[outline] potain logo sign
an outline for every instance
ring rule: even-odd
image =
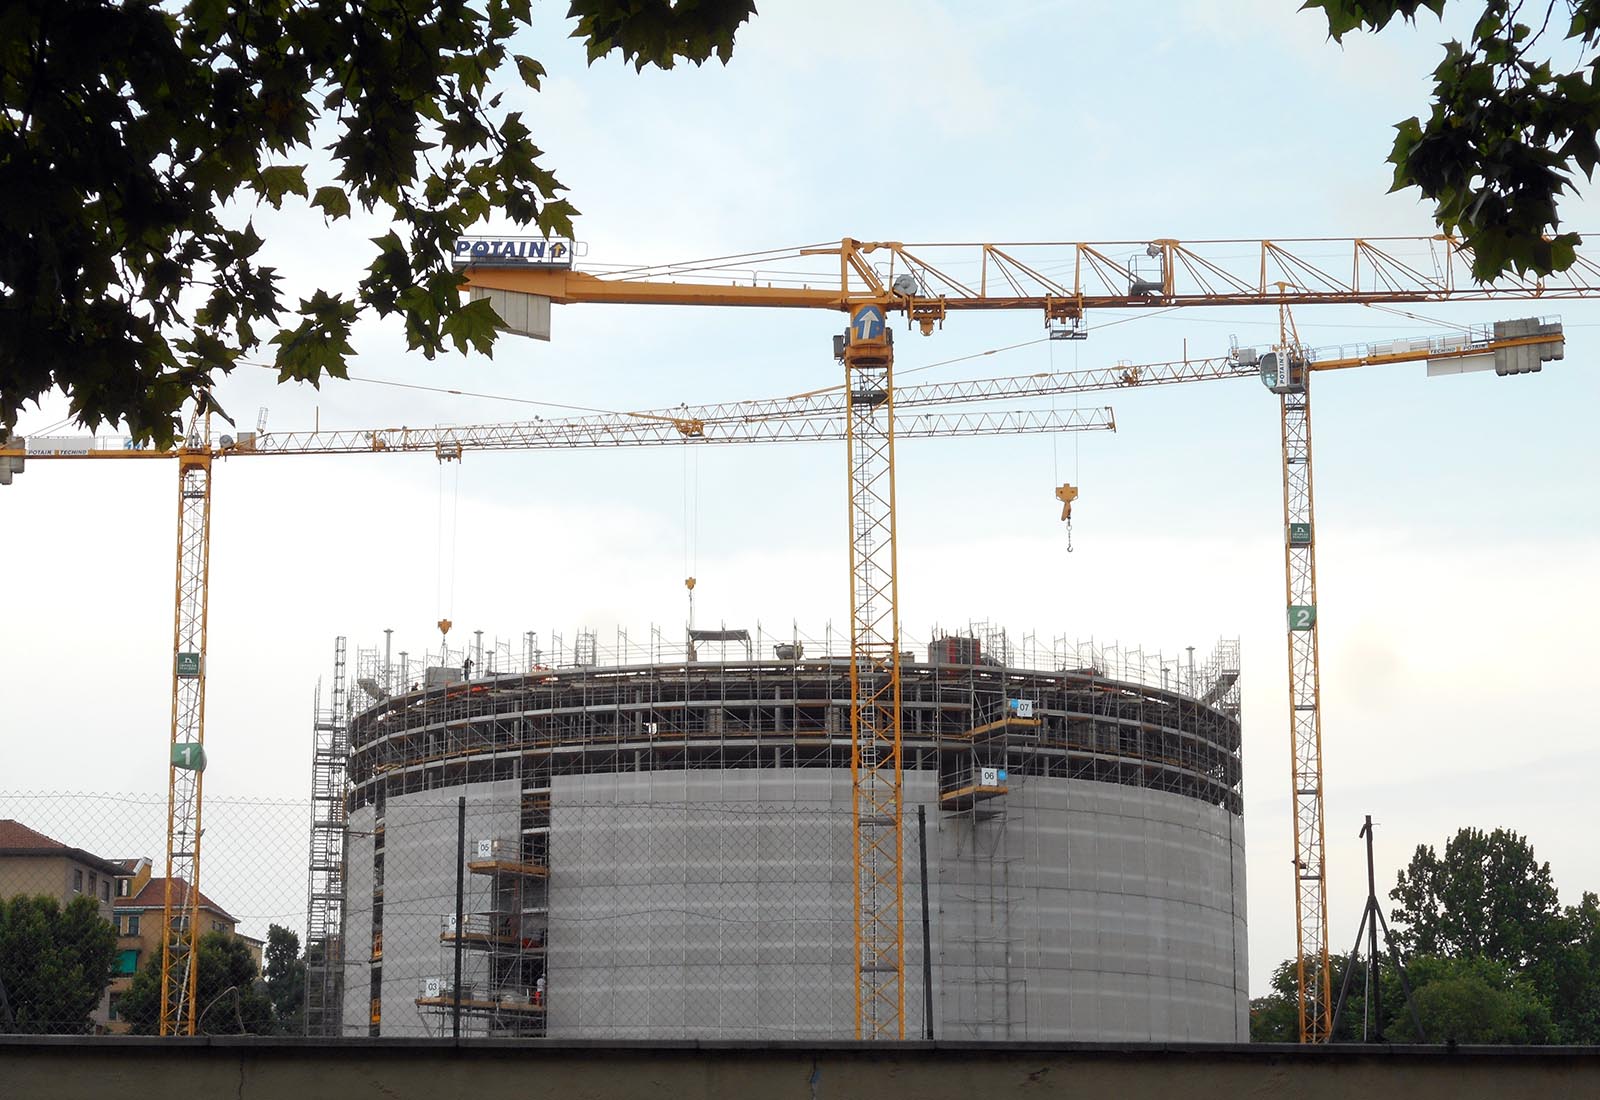
[[[528,266],[570,268],[575,248],[574,242],[560,239],[525,238],[463,237],[456,240],[453,251],[454,262],[459,266],[469,265],[506,267],[511,266]]]

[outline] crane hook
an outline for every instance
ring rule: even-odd
[[[1071,512],[1073,502],[1077,499],[1079,492],[1078,488],[1069,483],[1064,483],[1054,490],[1055,499],[1063,503],[1061,519],[1066,525],[1067,539],[1067,552],[1073,552]]]

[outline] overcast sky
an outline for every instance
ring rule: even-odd
[[[732,65],[637,75],[613,58],[588,68],[557,3],[544,3],[526,47],[550,69],[542,95],[510,90],[575,202],[592,262],[668,261],[823,240],[1126,240],[1423,234],[1433,227],[1415,192],[1387,194],[1392,123],[1421,111],[1448,29],[1432,20],[1336,48],[1293,0],[1026,4],[770,2],[742,36]],[[1340,373],[1317,387],[1315,453],[1332,944],[1347,949],[1364,893],[1359,823],[1374,815],[1384,888],[1418,843],[1440,844],[1460,826],[1507,826],[1529,835],[1570,903],[1600,883],[1589,778],[1600,765],[1596,707],[1600,447],[1594,440],[1600,305],[1418,307],[1415,318],[1351,307],[1301,310],[1299,331],[1314,346],[1423,334],[1558,309],[1568,328],[1567,358],[1535,376],[1424,379],[1421,365]],[[844,460],[836,445],[472,456],[456,470],[423,456],[264,459],[221,463],[215,475],[206,792],[213,799],[306,797],[314,687],[328,675],[334,638],[418,652],[437,643],[436,619],[507,640],[555,633],[682,630],[685,575],[698,576],[698,620],[783,633],[846,630]],[[1275,399],[1247,380],[1087,398],[1116,407],[1117,434],[904,443],[899,470],[902,618],[908,636],[983,619],[1023,632],[1207,652],[1219,636],[1242,638],[1252,989],[1294,948],[1278,433]],[[0,496],[8,611],[0,640],[0,716],[7,750],[0,790],[165,794],[175,499],[169,463],[36,463]],[[550,344],[503,339],[494,360],[408,357],[398,321],[362,325],[353,375],[607,410],[783,394],[835,384],[830,315],[572,306],[557,310]],[[1015,344],[1018,349],[925,372],[923,381],[1161,360],[1273,340],[1273,311],[1188,309],[1156,317],[1103,313],[1083,344],[1047,344],[1035,315],[956,317],[931,339],[901,336],[901,371]],[[466,423],[559,414],[545,407],[360,384],[275,388],[266,372],[241,368],[219,394],[243,428],[266,406],[270,429]],[[354,285],[375,223],[263,212],[256,219],[292,290]],[[207,865],[249,896],[223,903],[260,922],[303,914],[302,813],[281,808],[282,849],[270,874],[251,856]],[[99,842],[87,803],[11,799],[42,814],[37,826],[72,843]],[[1064,479],[1082,486],[1069,556],[1051,490]],[[23,417],[24,433],[60,419],[56,402]],[[1569,226],[1594,227],[1593,211],[1576,199],[1564,207]]]

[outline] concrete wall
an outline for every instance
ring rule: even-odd
[[[1117,1100],[1352,1100],[1559,1100],[1600,1095],[1600,1049],[1281,1047],[1064,1047],[1039,1044],[897,1044],[817,1046],[594,1045],[578,1043],[486,1043],[456,1047],[426,1040],[382,1040],[335,1046],[267,1040],[41,1040],[0,1037],[0,1098],[167,1100],[171,1097],[233,1097],[237,1100],[439,1100],[443,1097],[549,1095],[568,1100],[652,1100],[664,1096],[717,1100],[853,1100],[949,1100],[1113,1097]]]
[[[1030,778],[988,807],[1005,806],[996,816],[929,814],[938,821],[936,946],[939,1001],[938,1037],[954,1039],[1149,1041],[1247,1041],[1249,1032],[1243,823],[1222,809],[1169,793],[1074,780]]]
[[[854,1034],[853,908],[849,776],[828,770],[777,769],[620,773],[556,777],[552,792],[549,970],[549,1034],[554,1037],[617,1038],[842,1038]]]
[[[942,1038],[1239,1041],[1249,1036],[1242,823],[1224,811],[1180,796],[1076,780],[1031,777],[977,815],[940,813],[931,773],[906,773],[906,1035],[921,1036],[924,1022],[916,804],[928,808],[935,1035]],[[557,776],[553,789],[549,1025],[552,1038],[844,1039],[854,1035],[852,865],[849,776],[820,770],[766,769]]]
[[[440,1035],[442,1016],[419,1009],[415,1002],[427,978],[453,979],[452,948],[440,939],[455,908],[458,796],[468,798],[467,861],[473,859],[477,839],[518,840],[520,788],[516,781],[502,781],[389,797],[385,810],[381,985],[382,1035]],[[371,966],[367,961],[373,926],[374,836],[373,808],[369,806],[352,812],[347,875],[347,957],[354,963],[346,969],[345,1034],[366,1035],[370,1016]],[[464,875],[464,910],[469,913],[486,908],[487,883],[482,876]],[[470,950],[463,952],[463,983],[483,988],[487,985],[483,955]]]
[[[367,1034],[367,1018],[372,972],[367,957],[372,944],[372,842],[373,815],[371,806],[364,806],[350,813],[350,837],[345,847],[344,968],[344,1032],[347,1036]]]

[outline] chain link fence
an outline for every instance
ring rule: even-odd
[[[165,795],[0,791],[0,1025],[0,1029],[34,1033],[115,1033],[153,1031],[158,1017],[163,918],[170,900],[181,921],[190,884],[166,879],[167,801]],[[217,1033],[290,1032],[301,1028],[299,967],[293,965],[268,989],[268,941],[294,939],[290,962],[300,958],[306,914],[306,857],[310,810],[302,801],[214,798],[205,800],[201,845],[202,880],[195,908],[196,934],[200,941],[197,1004],[203,1014],[201,1030]]]
[[[849,1038],[855,1028],[853,838],[847,779],[837,802],[829,778],[780,800],[630,802],[610,775],[590,778],[582,799],[551,807],[548,795],[523,795],[513,783],[473,784],[463,799],[446,790],[398,796],[351,812],[335,876],[307,875],[312,816],[309,804],[291,800],[206,799],[202,824],[197,1005],[201,1033],[624,1038]],[[34,1033],[150,1033],[156,1030],[167,885],[165,867],[167,804],[162,795],[0,793],[0,1030]],[[908,979],[908,1035],[921,1034],[921,974]],[[913,810],[904,840],[904,868],[914,877],[919,863]],[[917,935],[919,895],[915,880],[902,895],[908,932]],[[894,919],[893,888],[880,888],[873,903]],[[921,966],[920,941],[906,944],[908,973]],[[175,881],[172,895],[180,922],[188,884]]]
[[[318,843],[311,801],[205,799],[192,1008],[203,1034],[589,1039],[838,1040],[856,1037],[859,994],[866,1030],[954,1039],[1240,1039],[1245,1014],[1243,839],[1229,810],[1165,791],[1018,774],[996,787],[969,784],[948,797],[933,772],[907,771],[900,833],[889,821],[861,823],[877,843],[858,845],[848,772],[833,768],[563,773],[539,789],[492,778],[385,796],[351,807],[332,848]],[[167,806],[161,795],[0,793],[0,1029],[28,1033],[154,1033],[160,1009]],[[858,928],[879,926],[877,970],[857,973]],[[858,924],[855,875],[867,886]],[[180,915],[186,884],[172,884]],[[899,839],[901,878],[891,874]]]

